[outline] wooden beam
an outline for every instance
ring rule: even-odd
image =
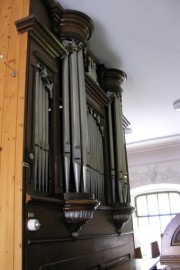
[[[4,55],[4,59],[0,63],[0,149],[0,231],[0,269],[11,270],[22,269],[22,182],[23,184],[22,175],[23,140],[24,124],[24,107],[26,66],[27,44],[27,34],[19,35],[15,26],[15,21],[29,14],[29,0],[19,1],[21,0],[1,0],[0,20],[3,26],[0,30],[0,36],[1,40],[0,49],[0,53]],[[12,78],[11,74],[12,72],[11,68],[17,71],[17,76]]]

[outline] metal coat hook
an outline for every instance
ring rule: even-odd
[[[2,61],[4,65],[6,65],[10,70],[11,68],[12,73],[11,71],[11,76],[13,77],[17,77],[17,71],[14,70],[10,65],[5,62],[4,61],[5,58],[3,54],[0,54],[0,61]]]

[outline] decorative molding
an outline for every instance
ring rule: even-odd
[[[54,73],[58,73],[58,69],[56,69],[51,65],[50,64],[41,54],[40,52],[37,51],[33,52],[33,53],[37,60],[38,59],[42,64],[43,62],[44,67],[45,65],[47,69],[48,67],[48,71],[49,70]]]
[[[67,51],[65,49],[57,38],[53,35],[51,31],[47,28],[39,21],[38,17],[34,15],[31,15],[27,17],[22,19],[15,22],[18,32],[21,33],[28,32],[31,37],[35,40],[36,40],[38,44],[46,50],[49,54],[55,58],[55,57],[59,57]]]
[[[103,135],[104,127],[104,118],[101,117],[91,106],[87,105],[87,113],[91,114],[100,130],[102,135]]]
[[[61,18],[59,26],[59,35],[60,39],[68,39],[70,38],[79,40],[83,42],[83,43],[87,43],[90,38],[92,33],[94,29],[94,24],[90,17],[83,13],[79,11],[73,10],[64,10],[64,11]]]
[[[52,31],[56,34],[60,33],[59,32],[59,24],[63,13],[63,9],[60,5],[59,3],[50,1],[51,3],[48,4],[48,9],[51,20],[51,25]],[[48,0],[44,0],[42,1],[46,1]]]
[[[116,96],[121,96],[122,89],[121,88],[122,83],[127,79],[127,76],[125,72],[121,70],[112,68],[104,68],[103,71],[102,79],[101,80],[102,84],[102,88],[106,91],[107,95],[113,99],[114,98],[116,98]]]
[[[63,209],[66,222],[69,226],[70,231],[73,238],[78,238],[79,236],[79,232],[84,224],[88,222],[89,220],[93,218],[93,216],[94,212],[100,203],[96,200],[94,199],[94,195],[89,193],[65,193],[64,196],[65,202],[64,200],[64,205]]]
[[[174,233],[172,237],[171,245],[174,246],[180,246],[180,226],[178,226]]]
[[[81,41],[72,39],[64,39],[63,38],[62,43],[64,47],[68,52],[69,53],[70,53],[74,51],[78,51],[83,49],[83,43]]]
[[[34,240],[36,239],[30,240],[28,241],[28,245],[34,245],[39,244],[52,243],[67,242],[72,240],[72,238],[70,237],[64,237],[60,238],[50,238],[42,239],[38,239]],[[119,233],[112,233],[110,234],[105,234],[107,235],[102,234],[88,235],[81,237],[77,238],[80,240],[83,239],[83,240],[100,238],[109,237],[114,237],[119,235]],[[134,233],[133,231],[130,231],[126,232],[122,232],[121,235],[129,235]]]
[[[127,143],[127,148],[128,154],[135,154],[139,153],[152,152],[167,149],[174,147],[180,147],[180,134],[175,134],[177,135],[161,137],[157,138],[140,141],[129,143]]]
[[[62,206],[63,204],[63,200],[61,199],[52,198],[46,197],[42,197],[31,195],[26,193],[25,200],[26,200],[26,204],[31,203],[37,203],[41,202],[42,203],[46,203],[51,205],[52,204]]]
[[[137,168],[135,169],[130,167],[129,172],[130,177],[130,181],[131,189],[134,188],[136,188],[145,185],[163,183],[179,183],[180,181],[180,171],[179,171],[172,166],[174,165],[169,166],[169,164],[163,168],[160,164],[156,163],[157,164],[152,164],[147,166],[143,166],[143,168]]]
[[[118,203],[120,204],[116,204],[113,209],[113,219],[116,226],[117,230],[120,235],[121,231],[121,230],[124,225],[131,217],[131,216],[135,209],[136,208],[127,203]]]
[[[94,60],[91,56],[88,56],[86,62],[87,60],[87,72],[90,77],[97,83],[98,83],[97,71],[95,70],[97,70],[97,66],[95,61]]]

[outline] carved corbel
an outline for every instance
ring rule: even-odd
[[[118,203],[120,204],[115,204],[113,208],[113,218],[115,225],[117,229],[117,231],[120,235],[122,227],[126,224],[125,223],[129,221],[135,209],[134,207],[130,206],[130,204],[128,203]]]
[[[94,195],[89,193],[65,193],[64,196],[64,205],[63,209],[66,222],[68,224],[71,234],[73,238],[78,238],[79,236],[79,232],[84,224],[85,224],[90,220],[94,217],[93,216],[94,212],[100,203],[96,200],[94,199]]]

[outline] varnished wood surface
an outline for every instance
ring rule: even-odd
[[[22,155],[23,151],[24,113],[25,81],[26,75],[27,36],[26,34],[20,35],[16,32],[15,21],[23,17],[28,15],[29,9],[29,0],[18,1],[10,0],[0,0],[0,18],[2,27],[0,29],[0,53],[4,55],[4,59],[0,63],[0,269],[7,270],[22,270],[22,181],[22,163],[23,159]],[[12,71],[11,68],[18,72],[15,78],[11,76]],[[7,65],[11,67],[10,69]]]
[[[35,218],[39,220],[41,224],[40,230],[34,232],[27,231],[26,234],[27,245],[26,243],[27,255],[27,269],[30,270],[45,269],[50,269],[54,270],[63,269],[70,270],[74,268],[78,270],[93,269],[92,267],[100,268],[100,266],[104,265],[128,254],[132,258],[134,248],[133,241],[132,224],[130,220],[124,227],[122,234],[118,235],[112,221],[112,214],[111,210],[105,207],[96,211],[93,218],[81,228],[79,239],[73,240],[64,220],[62,206],[46,202],[42,203],[41,201],[29,201],[26,206],[27,211],[26,214],[33,213]]]

